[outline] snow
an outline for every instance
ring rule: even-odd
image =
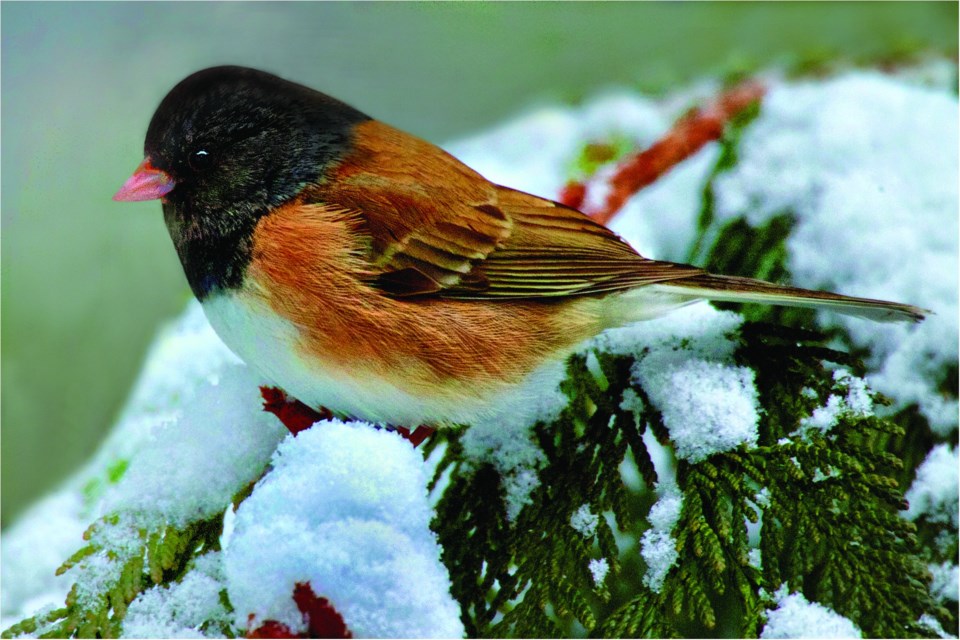
[[[80,492],[64,491],[48,496],[28,510],[16,523],[3,531],[0,567],[0,599],[3,617],[2,628],[6,628],[49,604],[61,606],[71,585],[71,579],[66,576],[56,576],[55,571],[82,543],[81,537],[87,526],[78,515],[83,510]]]
[[[648,566],[642,582],[655,593],[660,593],[664,581],[671,568],[675,565],[678,558],[675,539],[670,535],[680,516],[682,507],[682,497],[675,485],[661,482],[657,486],[659,499],[651,508],[647,517],[652,527],[643,533],[640,543],[641,555]]]
[[[124,564],[138,555],[142,550],[142,541],[139,528],[128,519],[121,518],[115,523],[97,523],[90,536],[90,543],[100,548],[97,552],[83,559],[66,573],[76,584],[76,600],[83,608],[95,608],[102,594],[114,588],[120,580]]]
[[[787,211],[798,218],[787,243],[791,281],[798,286],[828,289],[854,295],[911,303],[935,312],[917,327],[900,324],[879,325],[860,319],[821,312],[819,320],[824,328],[843,327],[856,346],[869,349],[870,386],[896,400],[891,412],[916,403],[935,430],[944,435],[957,426],[958,408],[956,397],[946,397],[937,390],[945,368],[956,363],[958,348],[958,169],[958,107],[955,93],[920,86],[877,73],[859,71],[831,79],[775,85],[764,100],[760,116],[747,128],[738,151],[738,163],[715,182],[717,225],[742,216],[755,226]]]
[[[960,597],[958,595],[960,579],[960,568],[957,564],[947,561],[940,564],[929,564],[928,568],[933,577],[930,587],[930,592],[938,602],[943,603],[950,601],[956,603]]]
[[[79,601],[88,603],[118,580],[123,562],[142,550],[141,527],[154,530],[168,523],[185,524],[221,512],[233,495],[261,474],[285,429],[274,418],[260,411],[258,380],[217,338],[195,301],[179,319],[163,330],[150,350],[139,379],[116,427],[90,465],[3,535],[4,616],[22,618],[35,612],[44,603],[62,604],[70,583],[77,582]],[[120,515],[115,524],[98,523],[89,541],[103,548],[63,575],[55,578],[54,571],[68,556],[85,544],[80,536],[90,523],[108,512]],[[224,420],[210,420],[211,416],[222,416]]]
[[[223,637],[223,630],[228,628],[233,619],[221,600],[221,592],[224,588],[221,572],[221,552],[211,552],[197,558],[194,567],[178,582],[167,587],[155,586],[139,595],[129,606],[123,623],[122,638],[190,638]],[[206,624],[209,634],[200,628]]]
[[[609,571],[609,564],[607,560],[603,558],[599,559],[591,559],[588,566],[594,581],[594,584],[598,586],[598,587],[602,585]]]
[[[156,387],[140,382],[119,429],[138,429],[137,449],[131,452],[126,469],[115,485],[108,487],[98,507],[100,512],[120,515],[117,524],[100,523],[90,539],[103,550],[81,561],[69,574],[78,584],[78,601],[92,606],[97,596],[116,584],[125,561],[143,552],[144,539],[141,530],[155,531],[169,525],[181,527],[220,513],[233,497],[262,473],[285,429],[274,417],[262,411],[258,388],[261,379],[228,354],[209,330],[204,330],[191,307],[183,321],[163,338],[148,362],[142,380],[157,382]],[[186,366],[192,385],[186,386],[173,375],[179,364],[192,361],[198,352],[210,356],[202,367],[194,363]],[[171,633],[167,627],[161,635]]]
[[[638,323],[622,328],[609,330],[596,337],[591,344],[601,351],[625,355],[642,355],[644,350],[683,351],[690,357],[730,363],[739,343],[733,338],[744,320],[737,314],[726,311],[719,311],[705,304],[695,304],[678,310],[665,317]]]
[[[221,511],[236,493],[258,478],[279,441],[287,431],[275,416],[263,411],[258,389],[261,379],[242,364],[225,365],[216,378],[199,383],[188,401],[167,420],[154,425],[150,439],[131,459],[127,471],[105,502],[106,511],[137,514],[145,524],[157,526],[164,522],[181,525],[208,518]]]
[[[675,447],[678,458],[697,463],[716,453],[733,449],[743,444],[752,445],[756,444],[759,415],[758,398],[754,383],[754,372],[748,368],[692,359],[684,361],[674,353],[662,352],[656,355],[644,358],[633,367],[634,376],[643,387],[654,406],[658,408]]]
[[[571,515],[570,523],[571,527],[585,537],[590,537],[595,533],[599,522],[599,516],[592,513],[588,504],[580,505],[578,510]]]
[[[800,424],[800,430],[801,434],[813,431],[827,432],[835,426],[842,417],[866,417],[874,414],[874,405],[867,388],[867,384],[863,379],[852,375],[844,369],[836,369],[833,374],[835,386],[846,393],[842,395],[831,394],[825,405],[814,410],[811,416],[803,419]]]
[[[80,593],[91,597],[102,585],[116,579],[120,566],[103,553],[88,558],[65,575],[56,576],[55,571],[67,558],[85,544],[81,536],[91,523],[106,513],[105,503],[114,491],[117,471],[126,467],[120,479],[130,472],[137,474],[137,465],[129,466],[128,461],[141,447],[150,446],[153,432],[178,419],[176,414],[226,366],[241,366],[238,359],[221,343],[207,323],[199,304],[193,301],[181,317],[162,330],[149,351],[142,371],[120,419],[92,461],[54,493],[36,505],[3,533],[2,556],[2,607],[4,627],[49,605],[62,606],[70,584],[79,579]],[[139,541],[138,532],[127,523],[111,527],[101,525],[94,537],[94,541],[117,547],[115,551],[128,554]],[[167,482],[170,478],[157,478],[149,486]],[[184,469],[175,469],[174,477],[183,473]]]
[[[626,411],[630,411],[636,414],[645,411],[645,405],[643,400],[637,392],[632,388],[628,388],[623,393],[621,402],[619,406],[620,409]]]
[[[776,595],[778,606],[774,609],[766,610],[767,622],[762,631],[760,637],[765,639],[784,638],[862,638],[862,633],[850,620],[819,604],[810,602],[800,593],[787,594],[786,588],[782,588]]]
[[[905,497],[909,503],[909,507],[903,516],[910,520],[916,520],[922,517],[932,523],[949,524],[954,532],[958,527],[960,500],[957,489],[960,484],[960,461],[957,449],[945,444],[938,444],[931,450],[924,461],[917,469],[916,476]]]
[[[181,402],[196,395],[196,385],[200,382],[213,382],[223,368],[231,364],[241,365],[242,361],[223,344],[209,324],[199,303],[192,299],[182,315],[162,331],[151,348],[125,411],[126,415],[163,411],[178,407]]]
[[[221,372],[231,367],[244,367],[241,361],[224,346],[208,323],[199,304],[192,300],[182,315],[162,330],[149,351],[139,377],[117,423],[89,465],[68,485],[83,486],[85,501],[96,511],[83,516],[88,521],[105,512],[106,500],[115,490],[115,485],[130,469],[129,461],[143,449],[156,448],[157,433],[174,433],[185,408],[195,403],[198,392],[206,393],[217,385]]]
[[[614,353],[629,353],[637,359],[632,369],[634,382],[640,385],[655,408],[660,412],[679,458],[699,462],[716,453],[756,443],[759,406],[753,370],[733,364],[733,354],[739,343],[730,337],[743,321],[737,314],[718,311],[704,303],[683,308],[665,317],[606,332],[592,342],[600,349]],[[642,408],[638,399],[625,398],[623,406]]]
[[[265,380],[246,366],[222,344],[206,320],[199,304],[192,301],[178,322],[164,331],[153,347],[117,430],[137,446],[112,444],[119,439],[114,436],[108,441],[107,448],[119,448],[129,463],[123,476],[104,498],[101,510],[135,515],[144,526],[158,526],[164,523],[181,525],[207,518],[223,509],[233,496],[261,474],[278,442],[288,432],[274,416],[263,412],[258,388]]]
[[[272,470],[240,506],[224,558],[226,584],[238,628],[245,628],[252,613],[254,628],[268,619],[279,621],[295,631],[304,629],[302,617],[291,597],[297,583],[308,583],[317,596],[327,598],[356,637],[460,637],[464,634],[457,603],[451,598],[449,578],[439,559],[440,549],[428,525],[433,514],[428,504],[422,456],[395,433],[375,430],[366,424],[332,421],[284,439],[273,457]]]
[[[924,614],[919,618],[918,622],[922,625],[930,629],[938,638],[947,639],[955,637],[945,631],[940,623],[936,618],[929,614]]]

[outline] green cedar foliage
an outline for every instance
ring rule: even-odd
[[[537,438],[548,459],[530,503],[513,522],[507,520],[498,473],[490,466],[473,468],[462,460],[456,436],[452,436],[436,477],[452,469],[451,479],[438,504],[435,525],[470,636],[557,637],[579,633],[608,637],[757,636],[764,625],[763,610],[775,606],[769,595],[784,585],[846,616],[872,637],[922,637],[930,633],[916,622],[921,613],[931,613],[949,628],[956,620],[928,595],[929,578],[913,524],[897,515],[904,504],[896,477],[903,464],[882,448],[892,436],[903,436],[903,428],[876,417],[843,416],[827,434],[797,431],[799,423],[832,394],[846,394],[844,382],[835,382],[825,364],[857,365],[845,354],[824,348],[813,333],[756,323],[743,326],[736,361],[755,370],[763,411],[758,446],[716,454],[698,464],[677,461],[677,480],[684,504],[673,533],[679,558],[657,594],[640,583],[636,542],[648,526],[643,515],[649,508],[656,476],[643,432],[670,446],[659,416],[647,401],[641,419],[620,407],[620,398],[629,388],[643,398],[643,391],[630,380],[631,359],[596,353],[600,372],[592,372],[583,355],[571,359],[565,390],[573,401],[555,422],[536,427]],[[601,516],[594,534],[586,537],[569,525],[572,516],[584,503]],[[751,565],[747,522],[762,521],[759,547],[762,569]],[[620,466],[634,464],[646,487],[637,492],[626,489]],[[610,570],[603,584],[595,586],[587,564],[598,557],[607,560]]]
[[[787,266],[788,254],[786,243],[796,216],[792,211],[783,211],[758,228],[751,227],[744,219],[732,220],[722,226],[715,223],[713,209],[714,199],[713,186],[715,177],[737,165],[737,144],[745,128],[759,113],[759,104],[756,109],[744,111],[731,124],[721,141],[721,155],[704,188],[697,241],[689,256],[710,271],[788,283],[792,280]],[[901,491],[907,490],[916,474],[916,470],[934,446],[941,442],[956,443],[957,431],[947,434],[935,434],[916,406],[908,406],[889,418],[899,429],[878,439],[877,446],[899,463],[888,471]],[[943,522],[933,523],[920,518],[917,523],[921,557],[930,563],[956,562],[958,547],[957,532]],[[796,327],[813,325],[814,311],[810,309],[717,303],[718,307],[738,311],[748,320],[774,323]],[[954,364],[941,371],[939,390],[945,397],[956,398],[960,389],[958,381],[958,366]],[[835,344],[841,344],[853,356],[866,358],[869,354],[849,340],[848,336],[840,329],[834,329],[823,336]],[[958,634],[957,621],[954,617],[943,625],[949,633]]]
[[[9,638],[26,634],[43,638],[94,637],[113,638],[119,637],[127,607],[142,592],[156,585],[169,585],[179,580],[191,568],[196,557],[220,549],[219,538],[223,529],[223,514],[182,527],[171,525],[152,530],[123,522],[116,514],[96,521],[83,535],[88,543],[66,560],[57,571],[59,575],[71,570],[77,579],[68,595],[64,607],[45,612],[16,624],[3,632],[2,637]],[[126,540],[139,540],[136,544],[116,544],[118,530]],[[218,628],[207,632],[229,635],[230,629]]]

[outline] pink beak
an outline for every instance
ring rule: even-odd
[[[154,167],[151,163],[151,159],[147,157],[136,169],[133,174],[113,197],[114,201],[143,201],[161,198],[175,187],[176,183],[170,175],[163,171]]]

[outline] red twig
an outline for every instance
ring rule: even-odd
[[[569,207],[577,209],[581,209],[586,196],[587,187],[584,183],[577,181],[569,181],[562,189],[558,199],[559,202]]]
[[[707,143],[721,137],[725,126],[732,118],[763,97],[767,87],[756,81],[747,81],[727,90],[714,101],[706,106],[690,111],[679,119],[668,133],[646,150],[635,154],[623,160],[610,180],[611,190],[602,209],[586,212],[601,224],[608,224],[631,196],[656,180],[676,165],[695,153]],[[582,205],[587,187],[581,183],[573,182],[566,185],[561,195],[561,202],[570,206]]]

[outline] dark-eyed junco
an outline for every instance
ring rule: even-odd
[[[161,198],[165,220],[190,285],[219,336],[238,355],[302,402],[371,421],[404,425],[469,423],[493,412],[503,399],[525,386],[540,368],[563,359],[581,342],[609,328],[652,318],[701,299],[825,308],[880,320],[921,320],[925,311],[908,305],[781,286],[752,279],[709,274],[697,267],[645,259],[609,230],[573,208],[492,183],[434,145],[382,123],[325,94],[255,69],[227,66],[202,70],[181,81],[162,101],[150,123],[145,142],[146,158],[113,199],[126,201]]]

